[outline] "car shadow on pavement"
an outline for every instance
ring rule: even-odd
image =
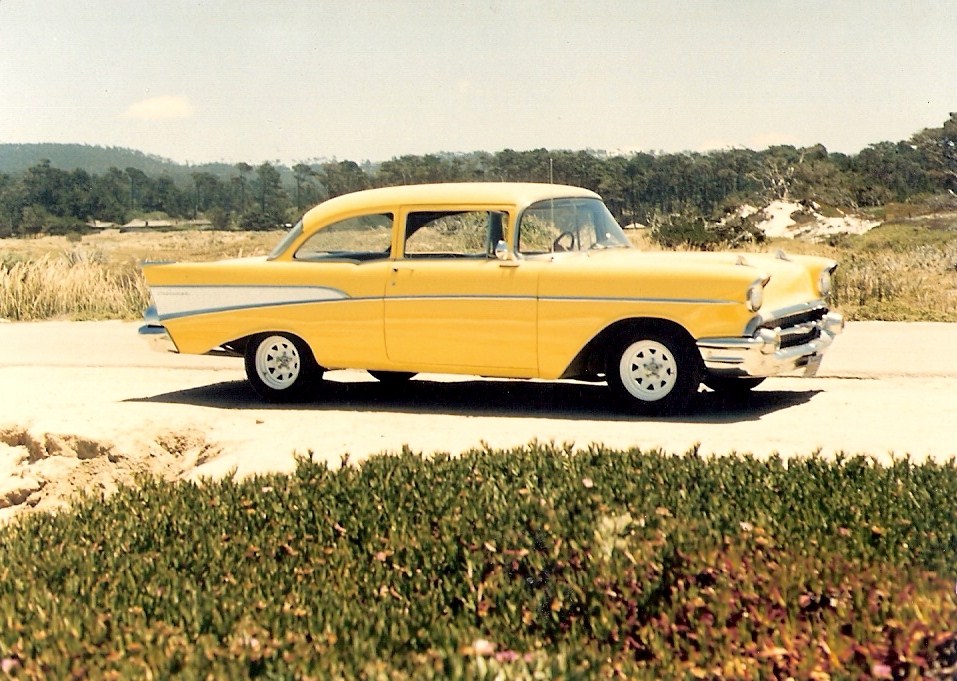
[[[263,402],[245,381],[225,382],[126,401],[145,403],[171,403],[223,409],[273,409],[292,410],[385,412],[500,417],[543,418],[599,421],[650,420],[689,423],[729,423],[756,420],[770,413],[805,403],[812,399],[821,390],[773,390],[771,385],[734,398],[702,389],[688,413],[674,416],[643,416],[628,412],[619,407],[603,384],[481,379],[446,382],[417,379],[397,385],[389,385],[373,381],[322,381],[305,401],[287,404]]]

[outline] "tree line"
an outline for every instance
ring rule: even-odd
[[[158,215],[181,219],[205,217],[217,228],[269,229],[295,221],[305,210],[324,199],[357,190],[388,185],[462,181],[518,181],[551,182],[582,186],[600,193],[621,223],[648,222],[661,215],[692,212],[710,219],[746,202],[759,203],[775,199],[812,200],[837,207],[865,208],[924,195],[957,191],[957,112],[939,127],[923,129],[905,141],[874,143],[856,154],[833,153],[821,145],[802,148],[780,144],[761,151],[735,148],[703,153],[639,153],[611,155],[589,151],[547,150],[452,153],[401,156],[376,165],[345,160],[295,164],[291,169],[280,165],[239,163],[224,172],[197,171],[176,182],[168,173],[149,174],[132,167],[95,174],[82,169],[63,170],[44,160],[17,174],[0,173],[0,236],[81,231],[93,220],[122,224],[135,217]]]

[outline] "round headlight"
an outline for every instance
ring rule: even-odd
[[[763,282],[757,282],[748,289],[747,296],[747,305],[749,310],[753,312],[757,312],[763,304],[764,285]]]
[[[832,281],[831,270],[823,270],[819,276],[818,285],[819,292],[822,298],[826,298],[830,296],[832,289]]]

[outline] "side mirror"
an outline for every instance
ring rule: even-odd
[[[500,240],[496,242],[494,249],[494,255],[497,260],[501,261],[505,261],[509,260],[509,251],[507,243],[503,240]]]

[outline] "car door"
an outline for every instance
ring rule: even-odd
[[[394,215],[388,211],[357,214],[334,222],[317,231],[298,248],[291,262],[285,263],[287,280],[294,281],[306,290],[320,291],[323,299],[308,307],[296,310],[296,327],[312,346],[318,360],[327,366],[340,367],[360,367],[381,365],[388,362],[385,351],[383,325],[383,293],[391,272]],[[283,307],[280,313],[286,318],[293,312]]]
[[[535,376],[537,368],[537,268],[494,258],[494,246],[504,236],[509,218],[508,209],[490,207],[436,208],[417,208],[402,213],[405,223],[402,255],[393,262],[385,293],[385,338],[388,359],[412,369],[513,376]]]

